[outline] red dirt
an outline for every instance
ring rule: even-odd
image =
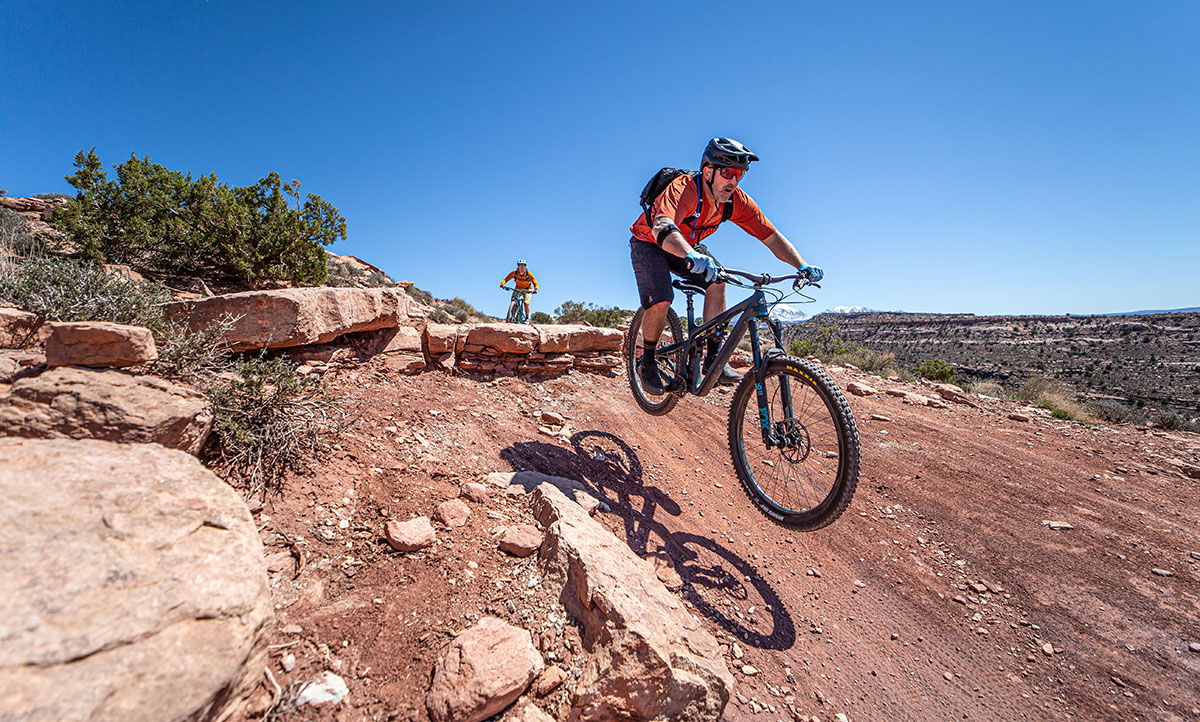
[[[369,365],[333,378],[334,388],[352,394],[358,418],[331,456],[289,479],[258,515],[269,554],[289,551],[283,532],[304,555],[303,569],[278,556],[272,580],[278,621],[269,669],[285,691],[275,719],[426,719],[423,701],[434,659],[451,638],[486,613],[525,627],[568,670],[579,667],[579,638],[548,586],[538,584],[536,558],[519,560],[496,549],[497,529],[531,520],[524,498],[497,493],[459,530],[438,526],[439,545],[420,553],[393,553],[381,536],[386,520],[424,514],[489,472],[528,469],[584,481],[610,507],[597,518],[640,554],[677,570],[681,595],[724,645],[737,683],[725,719],[830,719],[842,712],[851,720],[1194,719],[1200,716],[1200,655],[1187,649],[1200,639],[1200,570],[1200,483],[1178,474],[1170,459],[1197,464],[1200,437],[1048,420],[1008,421],[1012,403],[987,401],[985,409],[916,407],[889,396],[851,399],[864,442],[860,487],[847,513],[826,530],[800,534],[770,524],[747,502],[732,471],[724,437],[729,391],[684,400],[667,418],[648,417],[636,409],[623,379],[577,374],[540,382],[511,378],[485,382],[435,373],[403,378]],[[287,703],[303,683],[328,668],[346,679],[351,695],[336,709],[291,709]],[[542,410],[563,413],[570,429],[560,437],[540,433],[533,413]],[[568,683],[538,703],[561,720],[569,707]],[[297,658],[292,673],[279,666],[288,652]],[[1046,520],[1070,522],[1072,529],[1051,530]],[[843,387],[852,372],[830,370]]]

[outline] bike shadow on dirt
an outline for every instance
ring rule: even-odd
[[[746,644],[763,649],[782,650],[791,648],[796,641],[795,624],[771,584],[746,560],[712,538],[670,529],[657,517],[659,510],[676,517],[683,511],[665,491],[644,482],[642,464],[630,446],[620,438],[608,432],[590,430],[577,432],[570,437],[570,448],[542,442],[519,442],[501,450],[500,455],[515,471],[533,471],[576,481],[623,521],[628,546],[642,558],[658,558],[673,565],[682,582],[682,591],[694,608]],[[659,540],[652,550],[652,537]]]

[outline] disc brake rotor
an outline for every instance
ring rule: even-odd
[[[776,445],[785,459],[792,463],[800,463],[807,458],[811,450],[811,441],[807,428],[801,423],[792,418],[775,422],[774,434],[776,441]]]

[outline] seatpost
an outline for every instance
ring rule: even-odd
[[[694,314],[694,301],[692,293],[686,293],[688,329],[689,336],[695,327]]]

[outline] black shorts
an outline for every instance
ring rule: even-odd
[[[645,309],[664,301],[671,302],[674,297],[674,290],[671,284],[671,274],[673,273],[691,284],[706,288],[711,285],[702,274],[693,274],[688,271],[685,259],[668,253],[655,244],[631,238],[631,258],[640,297],[642,308]],[[696,244],[693,248],[698,252],[713,257],[703,244]]]

